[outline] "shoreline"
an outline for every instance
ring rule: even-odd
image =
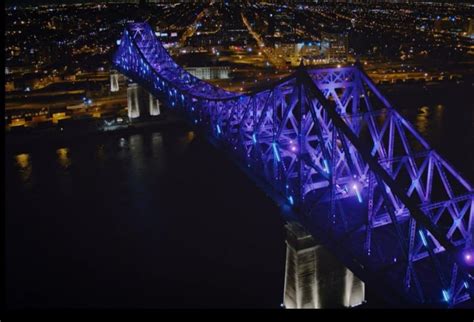
[[[60,132],[60,124],[46,129],[38,129],[30,128],[29,132],[19,133],[13,133],[5,132],[5,140],[6,150],[21,150],[30,148],[36,145],[53,145],[74,142],[93,137],[106,137],[122,135],[128,135],[141,132],[146,132],[160,130],[176,130],[189,128],[189,124],[184,119],[172,114],[167,114],[164,118],[156,119],[144,119],[134,121],[125,125],[118,126],[112,129],[105,130],[102,128],[92,128],[80,125],[76,128],[67,129],[63,132]]]

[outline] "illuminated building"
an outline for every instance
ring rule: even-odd
[[[333,33],[321,32],[321,51],[324,55],[327,60],[331,63],[338,62],[343,62],[347,60],[348,54],[348,35],[345,33]]]
[[[230,68],[227,66],[215,66],[211,67],[188,67],[184,69],[194,76],[198,78],[207,80],[216,79],[228,79],[229,77]]]

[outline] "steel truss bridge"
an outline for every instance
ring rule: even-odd
[[[412,125],[394,109],[359,65],[327,69],[308,69],[302,66],[294,73],[269,86],[245,94],[226,91],[192,76],[174,61],[146,23],[131,23],[126,26],[113,61],[115,68],[164,102],[169,108],[181,111],[193,124],[205,130],[227,151],[256,178],[262,182],[277,196],[284,199],[299,221],[315,238],[323,243],[349,268],[361,279],[374,286],[389,298],[405,306],[452,307],[472,299],[474,282],[466,262],[466,252],[472,249],[474,226],[474,192],[471,184],[425,141]]]

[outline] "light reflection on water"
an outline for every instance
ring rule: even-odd
[[[415,124],[418,131],[424,136],[428,135],[429,127],[429,122],[430,112],[429,107],[425,106],[422,106],[422,107],[418,109],[418,114],[416,118],[416,122]]]
[[[69,149],[67,148],[61,148],[56,151],[58,158],[58,162],[62,168],[68,169],[67,168],[72,164],[71,159],[69,155]]]
[[[434,86],[423,89],[418,86],[391,86],[385,88],[385,93],[396,110],[411,123],[431,147],[444,157],[448,161],[470,182],[474,181],[474,146],[474,107],[472,103],[472,87],[455,84],[440,86]]]
[[[22,153],[22,154],[15,155],[15,164],[18,170],[18,174],[20,178],[21,182],[22,182],[27,185],[29,182],[31,177],[32,171],[32,165],[30,159],[30,154],[26,153]]]
[[[23,153],[24,154],[19,154],[15,156],[16,161],[18,166],[23,169],[28,167],[29,165],[29,154]]]

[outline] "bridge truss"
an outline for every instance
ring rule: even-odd
[[[359,65],[329,69],[306,69],[303,65],[294,73],[269,86],[245,94],[226,91],[194,77],[175,63],[147,23],[132,23],[127,25],[113,60],[114,66],[122,73],[141,85],[171,108],[181,110],[191,122],[205,129],[235,158],[274,192],[285,199],[298,216],[299,221],[319,240],[325,243],[361,279],[375,283],[402,302],[417,306],[453,306],[471,299],[473,281],[463,255],[472,248],[474,225],[474,192],[472,186],[446,160],[430,147],[413,126],[394,109]]]

